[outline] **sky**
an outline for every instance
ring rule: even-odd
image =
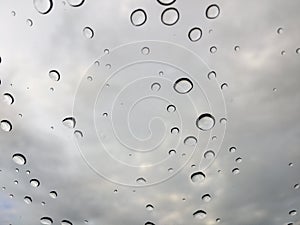
[[[192,224],[257,225],[289,224],[300,225],[300,148],[300,89],[300,34],[299,1],[266,0],[241,1],[237,0],[199,1],[162,0],[158,1],[136,0],[109,1],[69,0],[64,1],[36,0],[32,1],[2,0],[0,4],[0,96],[0,224],[20,225],[24,224],[89,225],[109,224],[176,225]],[[17,153],[25,157],[26,162],[14,157]],[[33,187],[33,179],[39,180],[39,186]],[[32,200],[26,203],[23,198]]]

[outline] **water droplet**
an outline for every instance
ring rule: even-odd
[[[148,204],[147,203],[146,208],[148,211],[153,211],[154,207],[152,206],[154,205]]]
[[[240,173],[240,172],[239,168],[234,168],[232,171],[233,174],[236,175]]]
[[[229,150],[230,153],[232,153],[236,152],[236,147],[230,147]]]
[[[82,138],[83,138],[83,133],[79,130],[75,130],[74,133],[75,137],[79,139]]]
[[[217,4],[213,4],[209,6],[208,6],[206,10],[206,14],[205,12],[207,18],[210,19],[214,19],[218,17],[220,13],[220,9],[218,5]]]
[[[159,75],[162,76],[164,75],[164,72],[163,71],[159,71]]]
[[[195,27],[191,29],[188,34],[188,37],[190,41],[195,42],[201,39],[202,35],[202,31],[199,27]]]
[[[92,81],[93,80],[92,76],[88,76],[87,79],[88,81]]]
[[[141,26],[145,23],[147,19],[147,15],[145,11],[144,10],[139,8],[135,10],[131,13],[130,18],[131,23],[135,26]]]
[[[85,27],[83,30],[83,34],[86,38],[91,39],[94,37],[94,33],[93,29],[89,27]]]
[[[141,53],[144,55],[148,55],[150,53],[150,49],[148,47],[144,47],[141,49]]]
[[[210,52],[213,54],[217,52],[217,47],[216,46],[212,46],[211,48],[210,46]]]
[[[151,90],[156,92],[160,90],[161,86],[159,83],[153,83],[151,86]]]
[[[289,213],[289,215],[294,216],[298,213],[297,212],[296,210],[291,210]]]
[[[62,220],[61,223],[61,225],[72,225],[72,223],[70,221],[66,220]]]
[[[18,174],[19,170],[17,167],[15,170]]]
[[[12,16],[16,16],[16,12],[15,11],[11,11]]]
[[[293,163],[290,162],[289,165],[291,168],[293,165]]]
[[[161,15],[161,22],[166,25],[169,26],[171,26],[177,23],[179,19],[180,16],[178,11],[177,9],[172,7],[173,8],[168,8],[163,11]]]
[[[111,69],[111,64],[107,64],[104,66],[108,69]]]
[[[146,183],[146,179],[142,177],[139,178],[135,181],[139,184],[145,184]]]
[[[207,76],[208,76],[208,79],[211,80],[216,78],[216,72],[214,71],[210,71]]]
[[[201,220],[205,218],[207,214],[205,211],[201,210],[197,210],[197,211],[193,213],[194,218],[198,219],[202,219]]]
[[[227,83],[223,83],[221,86],[221,90],[224,90],[228,88],[228,84]]]
[[[206,151],[204,154],[204,158],[207,159],[211,159],[215,157],[215,155],[214,151],[210,150]]]
[[[202,196],[202,200],[205,202],[210,202],[211,201],[211,197],[210,194],[205,194]]]
[[[282,50],[281,53],[281,55],[285,55],[286,53],[286,51]]]
[[[187,78],[178,78],[180,79],[176,80],[173,86],[174,90],[178,93],[183,94],[189,93],[192,89],[193,88],[193,84],[191,80]]]
[[[2,187],[3,192],[5,189],[6,191],[6,187]]]
[[[191,179],[193,183],[198,183],[204,181],[206,177],[204,173],[200,171],[196,172],[191,175]]]
[[[168,105],[167,107],[167,111],[170,112],[175,112],[176,111],[176,107],[173,105]]]
[[[16,180],[15,179],[14,184],[18,184],[18,181]]]
[[[300,54],[300,48],[297,48],[296,51],[297,54]]]
[[[31,19],[27,19],[26,22],[27,25],[31,27],[33,26],[33,21]]]
[[[62,120],[63,125],[67,127],[68,128],[75,128],[76,122],[75,118],[73,117],[67,117]]]
[[[109,54],[110,50],[109,52],[109,49],[104,49],[104,54]]]
[[[153,223],[148,221],[148,222],[145,223],[145,225],[156,225]]]
[[[46,203],[45,202],[41,202],[41,204],[43,207]]]
[[[57,192],[55,191],[51,191],[49,194],[50,197],[54,199],[57,198]]]
[[[30,174],[30,171],[28,170],[26,170],[26,174]]]
[[[2,130],[6,132],[10,132],[12,129],[12,125],[10,121],[6,120],[2,120],[0,123],[0,126]]]
[[[55,81],[59,81],[60,79],[60,73],[56,70],[50,70],[48,74],[51,80]]]
[[[157,0],[159,4],[160,3],[162,5],[167,6],[172,4],[177,0]]]
[[[27,204],[31,204],[32,202],[32,198],[29,196],[25,196],[24,198],[24,202]]]
[[[201,130],[206,131],[210,130],[214,127],[215,123],[215,119],[212,115],[208,113],[203,113],[205,114],[201,114],[197,119],[196,122],[196,126]]]
[[[35,8],[40,14],[44,14],[44,15],[50,12],[53,6],[53,4],[52,0],[33,0],[33,3]]]
[[[39,187],[40,185],[40,184],[39,180],[35,179],[31,179],[30,182],[31,186],[35,187]]]
[[[226,124],[227,123],[227,119],[225,118],[221,118],[220,121],[221,124]]]
[[[169,155],[175,155],[176,153],[176,151],[172,149],[172,150],[169,151]]]
[[[13,98],[12,94],[8,93],[4,93],[3,95],[3,99],[6,104],[11,105],[14,103],[14,96]]]
[[[235,160],[237,163],[241,163],[242,162],[242,158],[241,157],[237,157],[239,158],[235,158],[237,159]]]
[[[49,225],[53,223],[53,220],[49,217],[42,217],[40,220],[41,224],[45,225]]]
[[[82,5],[84,5],[82,4],[86,1],[84,0],[67,0],[68,4],[73,7],[78,7]]]
[[[295,184],[293,188],[296,190],[300,188],[300,186],[297,182],[297,184]]]
[[[277,34],[282,34],[283,32],[283,28],[279,27],[277,30]]]
[[[10,198],[14,198],[14,195],[12,194],[9,195]]]
[[[240,46],[235,46],[234,49],[237,53],[240,49]]]
[[[171,173],[175,170],[173,168],[169,168],[168,171],[170,173]]]
[[[218,223],[222,220],[219,218],[217,218],[216,221]]]
[[[184,144],[188,145],[189,146],[195,146],[197,144],[197,140],[196,137],[192,136],[189,136],[184,139]]]
[[[25,156],[19,153],[17,153],[12,156],[12,160],[17,164],[20,165],[24,165],[26,164],[26,160]]]
[[[175,134],[175,135],[179,133],[179,128],[177,127],[173,127],[171,130],[171,134]]]

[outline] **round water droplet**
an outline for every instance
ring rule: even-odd
[[[146,183],[146,179],[142,177],[139,178],[135,181],[139,184],[145,184]]]
[[[48,217],[42,217],[40,220],[41,224],[45,225],[49,225],[53,223],[53,222],[52,218]]]
[[[282,34],[283,32],[283,28],[279,27],[277,30],[277,34]]]
[[[202,35],[202,31],[199,27],[195,27],[191,29],[188,33],[188,37],[190,41],[195,42],[201,39]]]
[[[16,180],[13,182],[16,184],[20,183]]]
[[[232,153],[236,152],[236,147],[230,147],[229,150],[230,153]]]
[[[221,86],[221,90],[226,90],[228,88],[228,84],[227,83],[223,83]]]
[[[145,225],[156,225],[153,223],[148,221],[148,222],[145,223]]]
[[[104,54],[109,54],[110,50],[109,52],[109,49],[104,49]]]
[[[167,107],[167,111],[170,112],[175,112],[176,111],[176,107],[173,105],[168,105]]]
[[[31,204],[32,202],[32,198],[29,196],[25,196],[24,198],[24,202],[27,204]]]
[[[57,198],[57,192],[55,191],[51,191],[49,194],[50,197],[54,199]]]
[[[170,173],[171,173],[175,170],[173,168],[169,168],[168,171]]]
[[[300,48],[297,48],[296,51],[297,54],[300,54]]]
[[[14,195],[12,194],[9,195],[10,198],[14,198]]]
[[[197,119],[196,122],[196,126],[201,130],[206,131],[210,130],[214,127],[215,123],[215,119],[212,115],[208,113],[203,113],[205,114],[201,114]]]
[[[73,7],[78,7],[82,5],[84,5],[82,4],[86,1],[84,0],[67,0],[68,4]]]
[[[147,203],[146,208],[148,211],[153,211],[154,207],[152,206],[154,205],[148,204]]]
[[[15,11],[11,11],[12,16],[16,16],[16,12]]]
[[[281,55],[285,55],[286,53],[286,51],[282,50],[281,53]]]
[[[83,34],[86,38],[91,39],[94,37],[94,33],[93,29],[89,27],[85,27],[83,30]]]
[[[33,21],[31,19],[27,19],[26,22],[27,25],[31,27],[33,26]]]
[[[197,140],[196,137],[192,136],[189,136],[184,139],[184,144],[188,145],[189,146],[195,146],[197,144]]]
[[[26,174],[30,174],[30,171],[28,170],[26,170]]]
[[[150,49],[148,47],[144,47],[141,49],[141,53],[144,55],[148,55],[150,53]]]
[[[177,127],[173,127],[171,130],[171,134],[175,134],[175,135],[179,133],[179,128]]]
[[[204,154],[204,158],[207,159],[211,159],[215,157],[215,155],[214,151],[210,150],[206,151]]]
[[[202,219],[201,220],[205,218],[207,214],[205,211],[201,210],[197,210],[197,211],[193,213],[194,218],[198,219]]]
[[[180,16],[178,11],[177,9],[172,7],[173,8],[168,8],[163,11],[161,15],[161,22],[166,25],[169,26],[171,26],[177,23],[179,19]]]
[[[26,164],[26,160],[25,156],[19,153],[17,153],[12,156],[12,160],[17,164],[20,165],[24,165]]]
[[[72,225],[72,223],[70,221],[66,220],[62,220],[61,223],[61,225]]]
[[[217,47],[216,46],[212,46],[211,48],[210,46],[210,52],[213,54],[217,52]]]
[[[111,69],[111,64],[107,64],[104,66],[108,69]]]
[[[75,137],[79,139],[82,138],[83,138],[83,134],[82,131],[78,130],[75,130],[74,133]]]
[[[234,49],[236,52],[240,50],[240,47],[239,46],[235,46]]]
[[[12,129],[12,125],[10,121],[6,120],[2,120],[0,123],[0,126],[2,130],[6,132],[10,132]]]
[[[44,15],[50,12],[53,6],[53,4],[52,0],[33,0],[33,4],[35,8],[40,14],[44,14]]]
[[[18,174],[19,170],[17,167],[15,170]]]
[[[233,174],[236,175],[240,173],[240,172],[239,168],[234,168],[232,171]]]
[[[39,187],[40,185],[40,184],[39,180],[35,179],[31,179],[30,182],[31,186],[35,187]]]
[[[92,76],[88,76],[87,79],[88,81],[92,81],[93,80]]]
[[[293,188],[296,189],[296,190],[300,188],[300,185],[298,183],[294,185]]]
[[[227,119],[225,118],[221,118],[220,121],[221,124],[226,124],[227,123]]]
[[[164,72],[163,71],[159,71],[159,75],[162,76],[164,75]]]
[[[209,6],[208,6],[206,10],[206,14],[205,12],[207,18],[210,19],[214,19],[218,17],[220,13],[220,9],[218,5],[217,4],[213,4]]]
[[[161,86],[159,83],[153,83],[151,86],[151,90],[156,92],[160,90]]]
[[[210,202],[211,201],[211,197],[210,194],[206,194],[202,196],[202,200],[205,202]]]
[[[159,4],[160,3],[162,5],[167,6],[172,4],[177,0],[157,0]]]
[[[218,223],[222,220],[219,218],[217,218],[216,221]]]
[[[45,202],[41,202],[41,204],[43,207],[46,203]]]
[[[14,103],[14,96],[13,98],[12,94],[8,93],[4,93],[3,95],[3,99],[6,104],[11,105]]]
[[[237,159],[235,160],[237,163],[241,163],[242,162],[242,158],[241,157],[237,157],[239,158],[235,158]]]
[[[60,73],[56,70],[50,70],[48,74],[51,80],[55,81],[59,81],[60,79]]]
[[[172,149],[172,150],[169,151],[169,155],[175,155],[176,153],[176,151]]]
[[[145,11],[142,9],[137,9],[135,10],[131,13],[130,18],[131,23],[135,26],[141,26],[145,23],[147,19],[147,15]]]
[[[216,72],[214,71],[210,71],[207,76],[208,76],[208,79],[211,80],[216,78]]]
[[[178,78],[180,79],[176,80],[173,86],[174,90],[178,93],[183,94],[189,93],[192,89],[193,88],[193,84],[191,80],[187,78]]]
[[[289,213],[289,215],[294,216],[298,213],[297,212],[296,210],[291,210]]]
[[[67,117],[62,120],[63,125],[67,127],[68,128],[75,128],[76,122],[75,118],[73,117]]]
[[[293,165],[293,163],[290,162],[289,165],[291,168]]]
[[[200,171],[196,172],[191,175],[191,179],[193,183],[198,183],[204,181],[206,177],[204,173]]]

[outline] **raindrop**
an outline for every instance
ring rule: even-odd
[[[41,204],[43,207],[46,203],[45,202],[41,202]]]
[[[285,55],[286,53],[286,51],[282,50],[281,53],[281,55]]]
[[[142,9],[137,9],[135,10],[131,13],[130,18],[131,23],[135,26],[141,26],[145,23],[147,19],[147,15],[145,11]]]
[[[148,222],[145,223],[145,225],[156,225],[153,223],[148,221]]]
[[[93,80],[92,76],[88,76],[87,79],[88,81],[92,81]]]
[[[104,117],[108,117],[108,112],[107,114],[106,112],[101,115]]]
[[[15,11],[11,11],[12,16],[16,16],[16,12]]]
[[[221,86],[221,90],[224,90],[228,88],[228,84],[227,83],[223,83]]]
[[[16,184],[18,184],[18,181],[16,180],[13,182]]]
[[[12,125],[10,121],[6,120],[2,120],[0,123],[0,126],[2,130],[6,132],[10,132],[12,129]]]
[[[189,136],[184,139],[184,144],[188,145],[189,146],[195,146],[197,143],[197,139],[193,136]]]
[[[211,197],[210,194],[206,194],[202,196],[202,200],[205,202],[210,202],[211,201]]]
[[[197,119],[196,122],[196,126],[201,130],[206,131],[210,130],[214,127],[215,123],[215,119],[212,115],[208,113],[203,113],[205,114],[201,114]]]
[[[230,147],[229,150],[230,153],[232,153],[236,152],[236,147]]]
[[[176,151],[172,149],[172,150],[169,151],[169,155],[175,155],[176,153]]]
[[[164,75],[164,72],[163,71],[159,71],[159,75],[162,76]]]
[[[151,90],[156,92],[160,90],[161,86],[159,83],[153,83],[151,86]]]
[[[141,53],[144,55],[148,55],[150,53],[150,49],[148,47],[144,47],[141,49]]]
[[[272,89],[274,93],[275,92],[277,91],[277,88],[274,88]]]
[[[39,187],[40,185],[40,184],[39,180],[35,179],[31,179],[30,182],[31,186],[35,187]]]
[[[217,218],[216,221],[218,223],[222,220],[219,218]]]
[[[14,103],[14,97],[9,93],[4,93],[3,95],[3,99],[6,104],[11,105]]]
[[[19,170],[17,167],[15,170],[18,174]]]
[[[176,80],[173,86],[173,87],[176,92],[181,94],[185,94],[191,91],[193,87],[193,84],[191,80],[187,78],[178,78],[180,79]]]
[[[233,174],[236,175],[240,173],[240,172],[239,168],[234,168],[232,171]]]
[[[145,184],[146,183],[146,179],[142,177],[139,178],[135,181],[139,184]]]
[[[40,14],[44,14],[44,15],[50,12],[53,6],[53,4],[52,0],[33,0],[33,3],[35,8]]]
[[[296,51],[297,54],[300,54],[300,48],[297,48]]]
[[[157,0],[159,4],[160,3],[162,5],[167,6],[172,4],[177,0]]]
[[[171,173],[175,170],[173,168],[169,168],[168,171],[169,172]]]
[[[240,47],[239,46],[235,46],[234,49],[237,53],[240,49]]]
[[[208,76],[208,78],[209,80],[217,78],[216,77],[216,72],[214,71],[210,71],[207,76]]]
[[[191,179],[193,183],[198,183],[204,181],[206,177],[204,173],[199,171],[197,172],[196,172],[191,175]]]
[[[26,21],[27,25],[31,27],[32,25],[33,27],[33,21],[31,19],[27,19]]]
[[[83,138],[83,134],[82,131],[78,130],[75,130],[74,133],[75,137],[79,139],[82,138]]]
[[[300,188],[300,185],[299,184],[295,184],[293,188],[296,190]]]
[[[45,225],[49,225],[53,223],[53,220],[49,217],[42,217],[40,220],[41,224]]]
[[[55,81],[59,81],[60,79],[60,73],[56,70],[50,70],[49,72],[49,76],[51,80]]]
[[[9,195],[10,198],[14,198],[14,195],[12,194]]]
[[[24,165],[26,164],[26,160],[25,156],[19,153],[17,153],[12,156],[12,160],[17,164],[20,165]]]
[[[88,27],[85,27],[83,30],[83,34],[86,38],[91,39],[94,37],[94,30],[93,32],[92,28]]]
[[[293,165],[293,163],[289,163],[289,166],[292,167]]]
[[[26,174],[30,174],[30,171],[28,170],[27,169]]]
[[[277,29],[277,34],[282,34],[283,32],[283,27],[282,29],[281,27]]]
[[[210,46],[210,52],[213,54],[217,52],[217,47],[216,46],[212,46],[211,48]]]
[[[177,23],[179,19],[179,13],[177,9],[175,8],[168,8],[164,10],[161,15],[161,22],[166,25],[169,26],[171,26]]]
[[[74,117],[67,117],[62,120],[63,125],[67,127],[68,128],[74,128],[76,124],[76,121]]]
[[[109,54],[110,50],[109,52],[109,49],[104,49],[104,53],[107,54]]]
[[[99,61],[95,61],[94,63],[96,66],[100,66],[100,62]]]
[[[289,215],[294,216],[298,213],[297,212],[296,210],[291,210],[289,213]]]
[[[191,40],[189,41],[195,42],[201,39],[202,35],[202,31],[199,27],[195,27],[191,29],[188,33],[188,38]]]
[[[54,199],[57,198],[57,192],[55,191],[51,191],[49,194],[50,197]]]
[[[202,219],[201,220],[205,218],[207,214],[205,211],[201,210],[197,210],[197,211],[193,213],[194,218],[198,219]]]
[[[204,154],[204,158],[207,159],[211,159],[215,157],[215,155],[214,151],[210,150],[206,151]]]
[[[206,14],[205,12],[207,18],[210,19],[214,19],[218,17],[220,13],[220,9],[218,5],[217,4],[213,4],[209,6],[208,6],[206,10]]]
[[[73,7],[78,7],[82,5],[83,5],[83,4],[85,0],[67,0],[68,4]]]
[[[148,205],[147,203],[146,208],[148,211],[153,211],[154,207],[153,205],[149,204]]]
[[[62,220],[61,223],[61,225],[72,225],[72,223],[70,221],[66,220]]]
[[[173,105],[168,105],[167,107],[167,111],[170,112],[175,112],[176,111],[176,107]]]
[[[28,196],[25,196],[24,198],[24,202],[27,204],[31,204],[32,202],[32,198]]]
[[[107,64],[104,66],[108,69],[111,69],[111,64]]]
[[[171,130],[171,134],[175,134],[175,135],[179,133],[179,128],[177,127],[173,127]]]
[[[227,119],[225,118],[221,118],[220,121],[221,124],[226,124],[227,123]]]
[[[237,163],[241,163],[242,162],[242,158],[241,157],[237,157],[239,158],[235,158],[237,159],[235,160]]]

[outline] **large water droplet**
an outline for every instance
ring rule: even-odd
[[[202,200],[205,202],[210,202],[211,201],[211,197],[210,194],[206,194],[202,196]]]
[[[57,192],[55,191],[51,191],[49,194],[50,197],[54,199],[57,198]]]
[[[39,187],[40,185],[40,184],[39,180],[35,179],[31,179],[30,182],[31,186],[35,187]]]
[[[85,0],[67,0],[68,4],[73,7],[78,7],[82,5],[83,5],[83,4]]]
[[[2,120],[0,123],[0,126],[2,130],[6,132],[10,132],[12,129],[12,125],[10,121],[6,120]]]
[[[45,225],[49,225],[53,223],[53,222],[52,218],[48,217],[42,217],[40,220],[41,224]]]
[[[159,3],[165,6],[173,4],[176,0],[157,0]]]
[[[184,144],[188,145],[189,146],[195,146],[197,144],[197,140],[196,137],[192,136],[189,136],[184,139]]]
[[[181,94],[185,94],[191,91],[193,87],[193,84],[191,80],[187,78],[178,78],[180,79],[176,80],[173,86],[173,87],[175,90],[177,92]]]
[[[191,29],[188,34],[188,39],[189,37],[190,41],[195,42],[201,39],[202,35],[202,31],[199,27],[195,27]]]
[[[214,151],[210,150],[206,151],[204,154],[204,158],[207,159],[211,159],[215,157],[215,155]]]
[[[201,130],[206,131],[210,130],[214,127],[215,123],[215,119],[212,115],[208,113],[203,113],[205,114],[201,114],[197,119],[196,122],[196,126]]]
[[[205,175],[203,172],[199,171],[197,172],[196,172],[191,175],[191,179],[193,183],[198,183],[204,181],[206,176]]]
[[[297,212],[296,210],[291,210],[289,213],[289,215],[294,216],[298,213]]]
[[[147,203],[146,208],[148,211],[153,211],[154,207],[153,205],[149,204],[148,205]]]
[[[60,79],[60,73],[56,70],[50,70],[49,73],[49,77],[54,81],[59,81]]]
[[[3,95],[3,99],[6,104],[11,105],[14,103],[14,96],[13,98],[12,94],[8,93],[4,93]]]
[[[62,120],[63,125],[67,127],[68,128],[75,128],[76,122],[75,118],[73,117],[67,117]]]
[[[32,198],[29,196],[25,196],[24,198],[24,202],[27,204],[31,204],[32,202]]]
[[[202,219],[201,220],[205,218],[207,214],[205,211],[201,210],[197,210],[197,211],[193,213],[194,218],[198,219]]]
[[[46,14],[50,12],[53,6],[53,4],[52,0],[33,0],[33,3],[36,10],[41,14]]]
[[[66,220],[62,220],[61,223],[61,225],[72,225],[72,223],[70,221]]]
[[[89,27],[85,27],[83,30],[83,34],[86,38],[91,39],[94,37],[94,33],[93,29]]]
[[[17,164],[19,165],[23,165],[26,164],[26,160],[25,156],[19,153],[17,153],[12,156],[12,160]]]
[[[139,26],[143,25],[146,21],[147,20],[147,16],[146,12],[142,9],[137,9],[135,10],[131,13],[130,18],[131,23],[135,26]]]
[[[173,8],[168,8],[163,11],[161,15],[161,19],[162,23],[168,26],[171,26],[177,23],[179,19],[180,16],[178,11],[177,9],[172,7]]]
[[[218,5],[217,4],[213,4],[209,6],[208,6],[206,10],[206,17],[209,19],[214,19],[218,17],[220,13],[220,9]]]

